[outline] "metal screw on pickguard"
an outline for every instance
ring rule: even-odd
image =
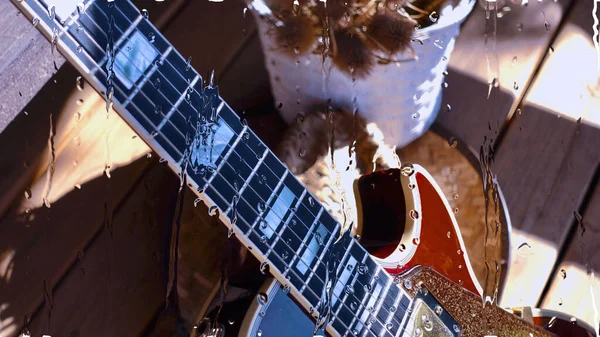
[[[435,312],[437,315],[441,315],[443,311],[442,307],[438,305],[437,304],[435,308]]]
[[[407,289],[411,289],[412,288],[412,284],[410,280],[407,279],[403,281],[405,282],[403,283],[405,288]]]
[[[453,327],[454,332],[459,333],[460,331],[460,329],[458,325],[454,324]]]

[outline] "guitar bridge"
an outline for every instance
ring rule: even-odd
[[[433,337],[458,337],[460,334],[460,328],[457,323],[450,315],[424,286],[420,286],[416,296],[413,302],[412,313],[406,325],[406,331],[412,331],[411,336],[420,337],[420,336]]]

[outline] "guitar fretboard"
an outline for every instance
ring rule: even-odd
[[[342,227],[303,186],[221,98],[216,87],[209,85],[129,0],[109,2],[105,0],[86,1],[67,18],[58,17],[45,3],[34,0],[24,0],[15,4],[40,20],[40,25],[56,38],[62,53],[71,60],[99,92],[105,92],[112,83],[114,107],[153,149],[181,171],[198,188],[196,193],[207,202],[212,210],[218,209],[235,229],[238,237],[261,260],[269,263],[271,273],[305,300],[306,310],[318,309],[327,281],[333,279],[330,326],[341,336],[401,336],[411,331],[409,321],[411,301],[403,290],[368,254],[354,239],[336,242]],[[337,266],[332,275],[327,272],[328,263]],[[115,72],[110,77],[108,68]]]

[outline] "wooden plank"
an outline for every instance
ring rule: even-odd
[[[239,113],[245,110],[264,106],[273,102],[268,74],[264,64],[265,61],[260,41],[256,33],[252,37],[240,52],[230,67],[220,80],[219,85],[220,91],[223,97],[230,105],[233,109]]]
[[[577,223],[576,218],[572,218],[577,226],[571,241],[567,243],[568,247],[566,254],[562,260],[559,267],[550,279],[551,283],[548,294],[544,298],[542,306],[544,308],[563,312],[587,323],[596,328],[600,323],[598,313],[600,306],[600,284],[597,277],[600,272],[600,256],[598,246],[600,239],[600,195],[600,189],[596,186],[584,213],[582,224]]]
[[[177,17],[165,32],[165,36],[185,58],[192,57],[191,65],[203,76],[204,80],[210,79],[210,71],[215,70],[215,80],[219,83],[220,78],[228,64],[238,52],[255,28],[252,16],[243,14],[245,6],[242,1],[236,0],[217,2],[203,0],[201,1],[191,1]]]
[[[41,208],[32,210],[31,215],[27,217],[19,212],[12,212],[3,219],[0,229],[0,253],[10,256],[10,261],[3,261],[12,265],[10,276],[5,275],[0,282],[0,297],[3,303],[9,306],[2,311],[2,317],[14,317],[17,329],[22,324],[24,316],[31,317],[44,300],[43,287],[45,281],[50,290],[69,269],[72,263],[77,260],[78,253],[104,224],[105,201],[110,209],[114,209],[126,195],[132,183],[131,179],[139,176],[147,165],[147,159],[141,159],[133,164],[115,171],[112,178],[108,179],[104,176],[83,185],[81,190],[75,189],[53,204],[51,209]],[[12,335],[7,332],[2,335]]]
[[[165,287],[162,260],[165,236],[171,225],[179,183],[179,179],[164,165],[158,164],[155,160],[152,170],[135,184],[135,190],[114,213],[114,217],[102,226],[99,235],[78,255],[72,257],[76,262],[60,282],[47,285],[52,301],[46,301],[41,311],[32,320],[29,328],[33,336],[49,335],[58,336],[140,336],[165,299]],[[43,288],[41,284],[37,288],[40,295]],[[103,209],[101,203],[97,202],[97,209]],[[61,245],[60,240],[56,240],[54,245]]]
[[[1,133],[6,127],[38,92],[56,71],[54,64],[59,67],[65,62],[64,58],[56,51],[53,55],[50,50],[50,44],[38,30],[32,24],[30,20],[20,13],[10,0],[0,0],[0,43],[3,47],[0,53],[0,130]]]
[[[577,2],[553,45],[554,52],[545,61],[521,106],[522,114],[514,116],[497,153],[494,169],[503,188],[513,224],[513,259],[504,296],[501,304],[505,306],[535,305],[539,303],[545,285],[553,270],[559,251],[564,244],[573,221],[573,212],[578,210],[592,180],[600,159],[596,146],[600,141],[600,130],[593,120],[600,110],[599,101],[587,87],[595,87],[598,80],[596,53],[592,44],[592,3]],[[585,67],[586,71],[565,71],[565,65]],[[581,122],[575,121],[580,117],[584,118]],[[522,291],[525,284],[527,291]]]
[[[526,7],[506,1],[506,6],[511,9],[497,20],[496,49],[494,54],[492,34],[486,47],[485,42],[486,12],[478,3],[462,28],[449,62],[448,75],[446,79],[448,86],[443,92],[443,107],[449,104],[451,109],[442,108],[436,121],[452,134],[477,152],[484,140],[484,136],[493,137],[493,133],[489,132],[488,124],[495,130],[499,130],[515,110],[534,74],[536,69],[546,52],[563,16],[572,1],[530,1]],[[494,90],[488,101],[488,59],[492,70],[491,77],[499,76],[499,90]],[[513,89],[516,82],[519,90]],[[486,48],[490,51],[486,58]],[[494,69],[497,64],[499,73]]]
[[[20,13],[10,0],[0,0],[0,43],[3,47],[0,53],[0,130],[1,133],[7,126],[38,92],[57,70],[64,64],[65,60],[59,52],[51,53],[50,44],[25,15]],[[157,13],[149,19],[160,29],[165,27],[171,17],[185,4],[186,0],[172,0],[167,3],[144,0],[135,0],[134,2],[139,8],[144,8]]]

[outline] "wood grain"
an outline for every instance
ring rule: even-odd
[[[133,191],[120,206],[105,218],[102,214],[97,218],[100,223],[100,231],[93,241],[79,252],[73,265],[58,283],[47,284],[51,300],[45,300],[43,308],[32,320],[29,326],[32,336],[40,336],[44,334],[56,336],[139,336],[145,330],[151,319],[165,301],[165,287],[162,260],[165,234],[171,227],[179,183],[179,179],[165,166],[155,161],[152,170],[135,183]],[[60,240],[55,240],[55,244],[60,244]]]
[[[582,224],[578,223],[572,239],[568,244],[568,250],[561,262],[556,274],[552,275],[550,279],[551,285],[548,293],[543,300],[542,307],[563,312],[587,323],[594,327],[598,327],[600,323],[597,310],[600,306],[600,286],[598,278],[600,271],[600,252],[598,248],[598,242],[600,242],[600,198],[600,189],[596,188],[584,214]]]
[[[60,67],[66,60],[58,53],[51,54],[50,44],[46,39],[32,24],[25,16],[20,13],[10,0],[0,0],[0,45],[4,47],[0,51],[0,133],[4,130],[7,126],[38,92],[56,71],[55,67]]]
[[[443,90],[443,108],[449,103],[451,110],[442,108],[436,121],[452,134],[477,152],[485,137],[495,137],[488,126],[495,130],[503,128],[505,121],[512,116],[539,64],[546,53],[562,18],[571,1],[567,0],[558,2],[546,1],[530,1],[528,7],[506,1],[506,5],[510,10],[497,20],[496,45],[494,51],[492,30],[490,30],[488,44],[485,43],[486,23],[486,12],[478,3],[463,25],[454,50],[451,56],[446,81],[449,87]],[[489,84],[493,77],[498,77],[500,86],[488,97]],[[491,69],[488,73],[488,61]],[[513,89],[516,82],[518,89]]]
[[[577,1],[553,45],[554,52],[547,57],[521,106],[522,114],[514,116],[498,151],[494,168],[505,194],[513,224],[513,260],[507,288],[502,304],[507,306],[528,305],[535,306],[541,299],[542,291],[551,275],[560,247],[565,244],[573,219],[573,212],[578,210],[592,180],[600,159],[596,146],[600,140],[600,130],[593,120],[600,110],[598,100],[588,88],[597,86],[598,76],[594,50],[591,43],[592,29],[591,4]],[[582,71],[568,71],[572,67],[578,68]],[[523,291],[523,284],[527,284],[527,291]],[[579,122],[575,121],[580,117],[584,118]],[[556,104],[557,100],[566,103]]]
[[[216,83],[219,84],[226,67],[235,57],[255,28],[251,14],[244,15],[245,6],[242,1],[232,0],[222,2],[200,1],[190,1],[165,32],[165,37],[171,42],[184,58],[192,57],[191,64],[206,81],[210,79],[210,74],[214,69]]]

